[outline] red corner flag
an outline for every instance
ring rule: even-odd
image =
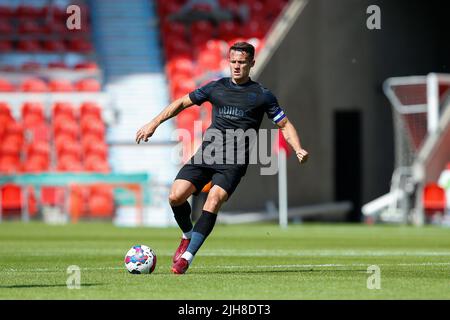
[[[278,138],[276,139],[275,140],[273,147],[273,151],[277,154],[278,154],[280,149],[282,149],[285,151],[286,155],[286,157],[289,157],[291,153],[291,150],[289,146],[282,133],[281,129],[278,129]]]

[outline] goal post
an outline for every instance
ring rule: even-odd
[[[415,174],[418,170],[413,170],[417,165],[419,154],[428,140],[432,140],[433,136],[439,135],[439,127],[440,119],[449,104],[450,92],[450,74],[443,74],[431,73],[425,76],[396,77],[387,79],[383,84],[383,90],[391,105],[392,109],[394,132],[395,164],[389,193],[363,206],[362,210],[365,217],[377,218],[382,221],[419,224],[423,224],[423,214],[420,207],[420,191],[426,177]],[[426,146],[430,148],[430,141]]]

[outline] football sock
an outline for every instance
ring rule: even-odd
[[[218,215],[204,210],[203,209],[202,214],[196,223],[193,229],[191,240],[185,253],[181,256],[190,262],[191,262],[193,258],[205,240],[211,232],[215,224]]]
[[[188,239],[191,237],[193,226],[191,219],[191,207],[187,200],[184,203],[178,206],[171,206],[176,221],[183,233],[183,238]]]

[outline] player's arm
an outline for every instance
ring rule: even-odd
[[[171,103],[159,114],[150,122],[145,125],[137,131],[136,138],[136,142],[139,144],[141,140],[147,142],[149,137],[153,135],[157,127],[165,121],[175,116],[185,109],[195,104],[190,99],[189,94],[175,100]]]
[[[285,117],[276,124],[280,128],[285,139],[289,144],[295,152],[296,155],[300,162],[301,163],[305,163],[308,159],[308,152],[302,148],[298,134],[296,129],[292,123],[291,123],[287,117]]]

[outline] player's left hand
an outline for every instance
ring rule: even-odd
[[[308,159],[309,154],[306,150],[302,149],[299,150],[301,151],[296,152],[296,155],[300,163],[305,163]]]

